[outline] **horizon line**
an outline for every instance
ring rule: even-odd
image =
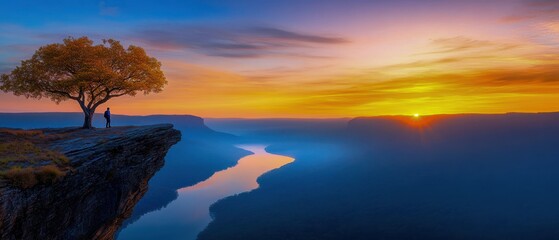
[[[204,119],[217,119],[240,120],[251,120],[268,119],[287,120],[291,119],[298,120],[331,120],[335,119],[339,120],[344,119],[367,118],[378,117],[409,117],[415,114],[402,114],[380,115],[362,115],[358,116],[336,117],[206,117],[190,114],[184,114],[178,113],[176,114],[154,114],[142,115],[120,114],[112,114],[117,116],[138,117],[161,116],[185,116],[198,117]],[[451,113],[429,114],[420,114],[421,117],[438,116],[446,116],[469,115],[496,115],[519,114],[552,114],[556,113],[559,114],[559,110],[555,111],[545,112],[515,112],[477,113],[473,112],[463,113]],[[73,112],[0,112],[0,114],[82,114],[84,113],[75,111]],[[103,114],[101,113],[94,113],[97,114]]]

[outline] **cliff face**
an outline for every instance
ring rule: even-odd
[[[18,188],[8,184],[0,184],[0,239],[112,239],[123,220],[130,216],[134,206],[147,190],[148,180],[164,165],[164,158],[169,148],[180,140],[181,134],[169,124],[138,127],[125,127],[91,130],[57,129],[43,130],[47,134],[58,134],[61,138],[48,143],[49,147],[63,153],[70,159],[72,168],[61,181],[50,185],[40,185],[27,189]]]

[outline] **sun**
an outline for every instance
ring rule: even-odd
[[[416,113],[414,114],[413,115],[414,118],[419,118],[420,116],[420,114],[418,113]]]

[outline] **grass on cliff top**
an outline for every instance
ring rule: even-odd
[[[16,186],[23,188],[30,188],[38,184],[52,184],[62,179],[65,175],[65,171],[69,166],[69,159],[63,154],[47,148],[46,143],[51,140],[57,139],[63,137],[59,135],[45,135],[41,130],[26,130],[0,129],[0,178],[4,179]]]

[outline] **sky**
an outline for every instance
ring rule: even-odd
[[[88,36],[99,44],[102,39],[114,38],[124,44],[140,46],[160,61],[168,82],[163,93],[116,98],[108,103],[113,113],[133,115],[168,114],[189,114],[207,117],[265,118],[270,117],[318,118],[388,115],[526,112],[542,112],[559,111],[559,1],[555,0],[375,0],[295,0],[273,1],[214,0],[102,1],[27,1],[0,1],[3,11],[0,17],[0,73],[8,73],[42,45],[59,42],[66,37]],[[78,103],[68,101],[58,105],[46,99],[35,100],[0,92],[0,112],[80,112]]]

